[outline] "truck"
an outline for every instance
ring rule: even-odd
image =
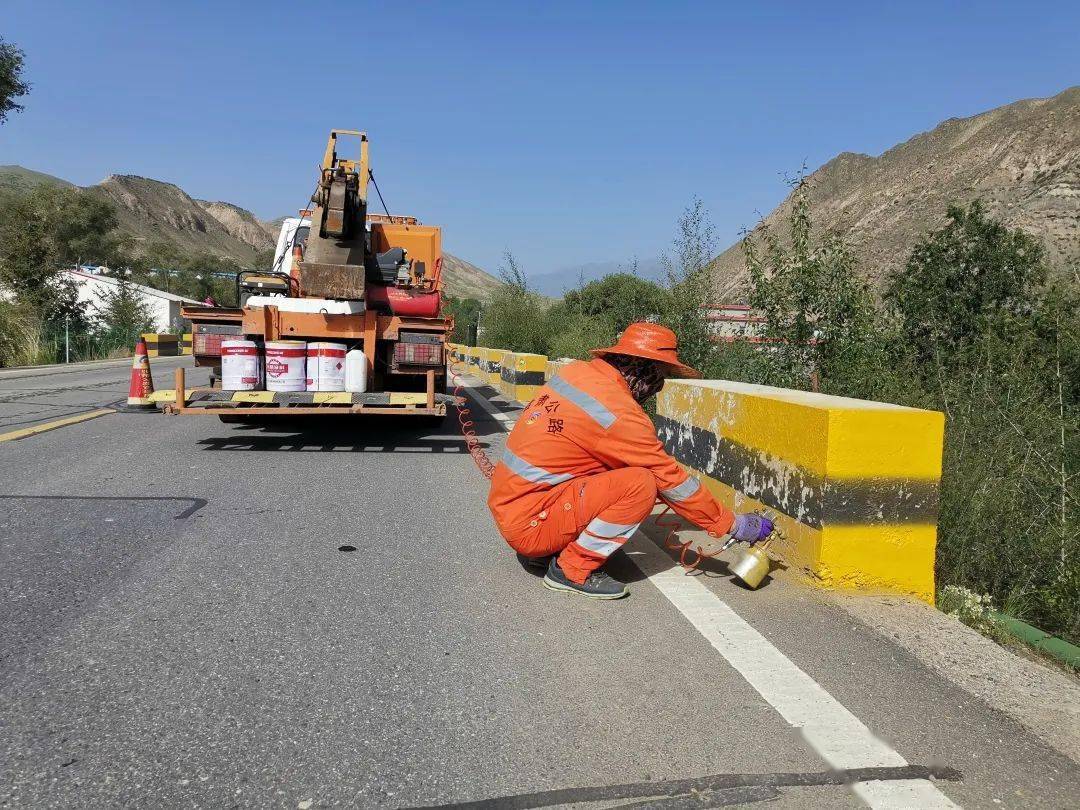
[[[366,133],[334,129],[329,134],[311,207],[283,221],[270,270],[244,270],[236,276],[236,307],[188,306],[181,313],[192,325],[192,348],[196,366],[211,367],[210,387],[187,389],[184,368],[177,369],[173,394],[162,398],[165,412],[188,415],[215,415],[227,422],[254,421],[267,417],[396,414],[440,420],[453,400],[446,392],[446,342],[453,328],[452,318],[443,315],[441,228],[423,224],[414,217],[369,213],[367,195],[371,173]],[[271,341],[335,342],[362,351],[367,364],[365,391],[302,391],[230,390],[222,386],[222,342],[238,339],[250,340],[259,346]],[[359,155],[349,160],[337,152],[343,138],[356,139]]]

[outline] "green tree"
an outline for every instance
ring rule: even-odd
[[[76,189],[42,185],[27,193],[14,198],[0,210],[0,285],[11,291],[20,303],[31,308],[48,322],[74,314],[72,289],[65,279],[63,270],[78,261],[96,264],[110,264],[120,251],[121,242],[116,233],[117,220],[112,204]]]
[[[124,277],[117,277],[115,289],[103,291],[100,303],[95,306],[101,325],[101,339],[109,348],[130,347],[135,343],[141,333],[151,331],[154,324],[149,306],[133,286]]]
[[[494,291],[486,307],[482,310],[480,323],[481,331],[479,342],[484,345],[507,349],[512,351],[546,354],[550,343],[549,324],[543,298],[529,288],[525,275],[510,251],[505,251],[503,265],[499,271],[504,284]]]
[[[481,308],[481,303],[477,299],[469,298],[458,298],[451,296],[446,296],[444,300],[444,306],[446,310],[454,319],[454,329],[451,336],[451,341],[465,345],[471,345],[472,329],[476,324]]]
[[[764,369],[771,384],[796,388],[851,389],[866,379],[867,373],[880,371],[880,354],[888,349],[882,342],[881,321],[869,289],[859,273],[855,256],[844,240],[834,232],[814,233],[806,180],[800,177],[793,182],[792,206],[785,234],[779,234],[764,222],[743,238],[742,247],[751,279],[750,305],[765,318],[763,337],[772,342],[770,350],[762,356]]]
[[[23,51],[11,43],[6,43],[0,36],[0,124],[4,123],[9,112],[20,112],[24,107],[13,100],[29,93],[30,85],[23,80],[24,56]]]
[[[904,267],[890,278],[885,299],[914,358],[921,385],[947,417],[937,569],[940,584],[957,584],[992,595],[997,605],[1048,630],[1080,639],[1080,520],[1077,515],[1078,401],[1080,353],[1075,314],[1080,303],[1077,285],[1049,287],[1041,247],[1034,238],[991,219],[977,201],[966,208],[950,205],[945,226],[930,233],[916,245]]]
[[[628,273],[615,273],[582,285],[567,292],[563,300],[555,303],[548,312],[551,335],[549,349],[553,356],[587,359],[590,349],[612,344],[621,331],[632,322],[649,319],[658,320],[664,317],[671,308],[670,294],[663,287]]]
[[[922,363],[960,354],[965,346],[987,333],[1026,327],[1046,278],[1043,248],[1037,240],[1019,230],[1011,230],[988,217],[981,202],[975,201],[967,207],[948,206],[946,226],[935,231],[916,245],[903,270],[891,279],[884,298],[900,316],[905,333]]]
[[[715,229],[702,200],[695,196],[677,221],[677,234],[670,254],[660,258],[667,275],[670,293],[670,306],[661,320],[678,334],[680,355],[689,365],[706,370],[714,360],[715,345],[706,319],[706,310],[712,301],[712,282],[709,267],[717,252]]]

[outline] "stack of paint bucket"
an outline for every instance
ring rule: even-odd
[[[346,390],[347,345],[341,343],[286,340],[267,341],[264,349],[254,341],[241,339],[223,340],[221,346],[222,388],[226,390],[263,390],[285,392],[338,392]],[[366,386],[366,374],[362,374],[363,379],[356,380],[352,389],[363,391]]]

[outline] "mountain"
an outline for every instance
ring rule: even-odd
[[[96,185],[85,188],[84,192],[102,197],[115,205],[121,229],[135,238],[137,248],[156,241],[171,243],[183,251],[191,253],[209,253],[234,260],[243,266],[253,266],[259,253],[273,248],[275,240],[250,212],[227,203],[205,203],[192,198],[176,185],[133,175],[111,175]]]
[[[462,298],[473,298],[481,300],[487,300],[495,289],[502,286],[502,282],[478,267],[462,259],[444,251],[442,268],[443,276],[444,290],[447,295]]]
[[[17,165],[1,165],[0,170],[0,191],[23,193],[41,185],[56,185],[68,187],[74,185],[62,179],[43,173],[27,169]]]
[[[1080,87],[1073,87],[1051,98],[1023,100],[967,118],[950,119],[876,157],[845,152],[826,163],[809,177],[811,210],[815,226],[835,228],[852,242],[867,277],[879,288],[887,272],[903,265],[915,241],[926,231],[943,225],[947,204],[983,200],[990,215],[1043,240],[1051,268],[1059,272],[1080,259]],[[737,243],[718,256],[713,265],[719,298],[737,297],[747,275],[741,249]],[[764,219],[781,234],[791,205],[790,197]]]
[[[550,297],[562,297],[566,291],[578,287],[582,280],[586,283],[614,273],[632,273],[643,279],[659,282],[665,281],[666,272],[659,258],[637,259],[636,271],[630,270],[634,260],[594,262],[565,267],[555,271],[529,275],[528,282],[537,292]]]
[[[209,253],[233,260],[242,266],[252,267],[275,246],[282,218],[271,222],[260,221],[252,212],[227,202],[197,200],[174,184],[132,175],[112,175],[95,185],[82,188],[83,192],[105,199],[114,205],[120,223],[119,230],[134,239],[136,250],[157,241],[170,243],[186,253]],[[450,295],[487,298],[502,282],[474,265],[450,254],[444,254],[444,278],[447,291]],[[0,166],[0,191],[22,193],[42,184],[73,186],[65,180],[18,166]]]

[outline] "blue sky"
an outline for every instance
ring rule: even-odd
[[[4,0],[0,35],[24,49],[33,93],[0,130],[0,163],[15,163],[89,185],[112,173],[138,174],[177,183],[195,197],[232,201],[267,219],[291,212],[305,202],[329,128],[361,128],[370,134],[374,172],[393,212],[410,213],[444,228],[445,248],[492,271],[508,248],[532,275],[582,263],[655,256],[669,245],[679,213],[695,193],[704,198],[724,247],[784,197],[782,178],[806,162],[813,169],[842,150],[876,154],[949,117],[966,116],[1022,98],[1053,95],[1080,81],[1080,3],[827,3],[550,2],[546,3],[176,2],[55,2]]]

